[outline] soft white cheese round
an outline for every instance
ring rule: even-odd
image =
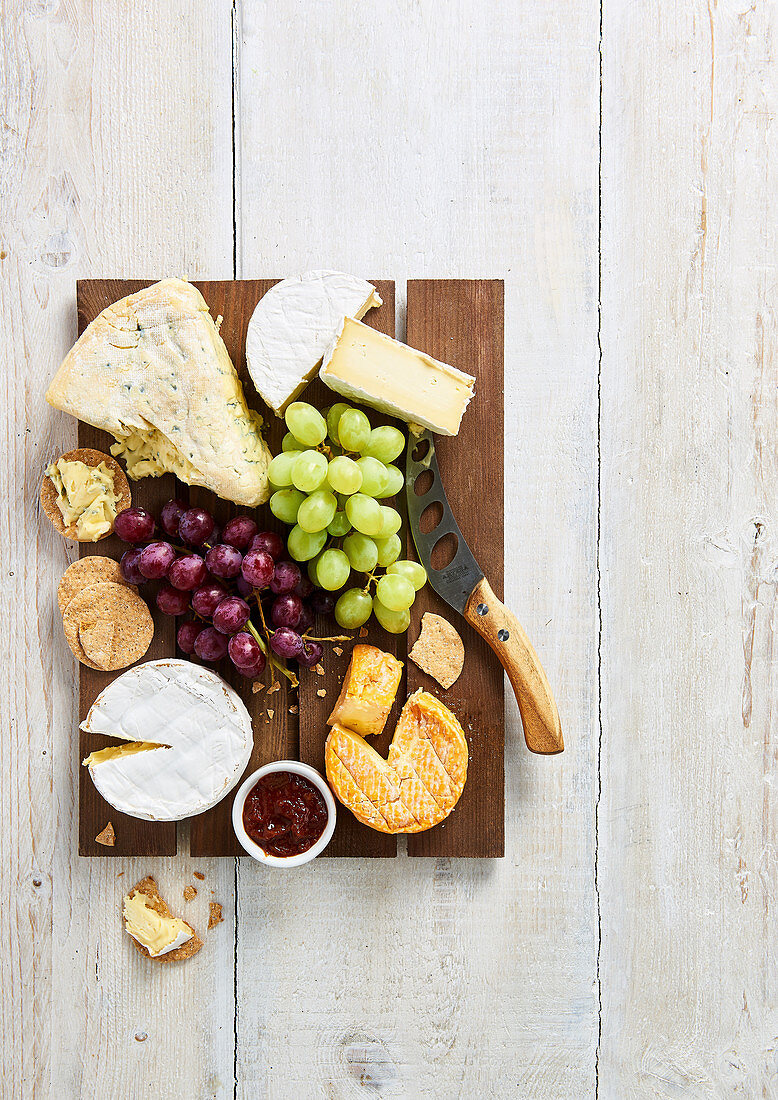
[[[84,731],[135,742],[154,743],[157,747],[92,763],[88,767],[96,788],[108,802],[123,813],[148,820],[175,821],[209,810],[234,788],[246,768],[254,745],[250,714],[236,692],[212,670],[184,660],[164,659],[135,666],[113,681],[96,699],[81,727]]]

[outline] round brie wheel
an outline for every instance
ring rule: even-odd
[[[213,670],[179,659],[162,659],[138,665],[119,676],[100,693],[80,727],[87,732],[123,739],[127,744],[92,753],[84,762],[100,795],[118,810],[133,817],[158,821],[175,821],[205,812],[219,802],[235,787],[247,767],[253,746],[252,719],[238,694]]]

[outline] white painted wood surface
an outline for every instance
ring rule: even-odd
[[[549,5],[519,0],[397,0],[362,8],[342,0],[172,0],[152,7],[123,0],[10,0],[3,9],[0,286],[5,444],[0,459],[0,603],[6,641],[2,666],[0,972],[4,1097],[379,1097],[674,1098],[777,1097],[775,754],[773,742],[775,559],[775,6],[743,1],[605,0],[602,13],[602,289],[599,285],[600,4],[585,0]],[[75,854],[75,678],[51,608],[67,553],[36,508],[40,467],[75,439],[75,425],[47,410],[41,393],[74,335],[76,276],[271,276],[328,264],[399,282],[413,276],[504,276],[506,288],[506,596],[534,638],[557,690],[568,746],[563,757],[544,761],[526,754],[514,704],[509,705],[506,860],[321,861],[285,878],[230,860],[80,860]],[[195,960],[177,969],[145,967],[122,935],[117,910],[126,885],[151,870],[173,900],[197,866],[207,878],[187,913],[203,928],[209,898],[223,902],[226,917]]]

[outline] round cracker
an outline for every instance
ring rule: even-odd
[[[75,655],[85,663],[105,671],[113,671],[127,667],[143,657],[151,642],[154,632],[153,620],[145,602],[128,586],[106,581],[101,581],[84,589],[69,602],[63,614],[65,637]]]
[[[131,494],[127,477],[119,464],[112,456],[91,448],[79,448],[60,456],[67,461],[79,461],[92,468],[99,466],[104,461],[113,474],[114,492],[117,498],[116,509],[117,513],[129,507],[131,503]],[[58,494],[53,482],[48,476],[44,475],[40,491],[40,499],[41,507],[56,530],[64,537],[77,542],[86,542],[99,541],[113,533],[113,526],[96,540],[84,540],[77,537],[75,524],[65,527],[62,515],[57,504]]]
[[[87,587],[101,581],[108,581],[119,584],[137,591],[134,587],[127,584],[123,577],[119,563],[113,559],[98,555],[88,555],[72,563],[66,570],[59,583],[57,595],[60,612],[64,614],[65,608],[77,594]]]

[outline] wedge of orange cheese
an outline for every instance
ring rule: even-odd
[[[338,724],[363,736],[378,736],[383,730],[399,686],[403,664],[393,656],[371,645],[357,644],[352,651],[352,656],[339,697],[328,720],[329,725]]]
[[[466,782],[469,751],[462,727],[451,711],[433,695],[419,688],[406,702],[397,724],[387,758],[383,758],[359,733],[337,717],[338,704],[330,719],[331,728],[325,747],[326,774],[336,796],[363,823],[379,831],[389,833],[412,833],[430,828],[444,820],[457,803]],[[361,646],[356,648],[345,684],[366,704],[370,691],[357,692],[357,685],[368,667],[375,672],[381,657],[396,660],[373,647]],[[384,725],[399,682],[399,675],[387,707],[385,697],[385,680],[379,677],[382,688],[380,709],[387,708],[379,729]],[[374,650],[373,655],[357,654],[356,649]]]

